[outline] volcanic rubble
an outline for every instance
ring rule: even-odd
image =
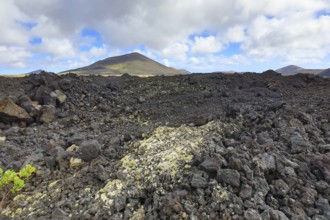
[[[24,189],[10,197],[0,212],[0,219],[214,219],[278,220],[293,219],[330,220],[330,80],[311,75],[298,75],[284,77],[274,71],[267,71],[261,74],[249,73],[228,75],[220,73],[140,78],[126,74],[120,77],[61,75],[44,72],[20,78],[0,77],[0,166],[3,170],[12,169],[17,171],[27,163],[33,164],[38,170],[27,182]]]

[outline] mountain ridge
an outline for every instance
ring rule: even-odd
[[[290,65],[286,66],[276,70],[276,72],[281,73],[283,75],[294,75],[299,73],[306,74],[312,74],[319,75],[325,69],[306,69],[296,65]]]
[[[127,73],[131,75],[143,76],[164,75],[178,75],[190,73],[185,70],[180,70],[170,67],[168,67],[137,52],[132,53],[126,54],[118,56],[110,57],[95,62],[88,66],[82,67],[61,72],[61,74],[70,73],[74,73],[84,75],[120,75]]]
[[[329,68],[327,69],[326,69],[319,73],[320,76],[329,77],[330,77],[330,68]]]

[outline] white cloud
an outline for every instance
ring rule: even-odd
[[[75,50],[72,42],[68,39],[61,39],[47,38],[43,38],[42,49],[43,51],[56,57],[63,57],[67,58],[76,56]]]
[[[91,61],[100,56],[115,55],[140,49],[143,53],[175,65],[179,64],[181,68],[189,68],[190,64],[197,63],[201,66],[209,62],[225,62],[235,59],[231,56],[219,55],[217,59],[209,55],[220,51],[232,43],[242,43],[242,54],[236,54],[258,63],[274,61],[293,62],[297,64],[321,61],[328,64],[330,45],[330,15],[317,16],[318,11],[330,11],[330,0],[257,0],[223,0],[210,0],[206,1],[194,0],[165,0],[161,1],[147,0],[137,0],[133,2],[128,0],[69,0],[49,0],[45,1],[35,0],[7,0],[0,3],[0,23],[1,27],[0,44],[2,51],[0,62],[0,69],[9,66],[18,66],[22,67],[36,65],[28,58],[35,54],[46,54],[48,60],[40,63],[54,63],[59,60],[64,59],[79,60],[75,63]],[[80,33],[85,27],[100,32],[105,46],[93,46],[93,40],[81,39]],[[42,37],[42,43],[38,45],[30,45],[29,40],[34,37]],[[88,51],[80,52],[81,44],[87,45]],[[197,34],[205,31],[212,33],[210,37]],[[2,54],[13,51],[17,53],[6,57]],[[37,24],[30,28],[24,27],[23,23],[30,24]],[[191,40],[188,36],[198,36]],[[244,65],[244,60],[237,59]]]
[[[162,57],[163,57],[180,60],[182,61],[186,59],[186,53],[188,52],[189,48],[187,44],[181,43],[176,43],[168,47],[163,49],[161,52]]]
[[[194,43],[191,50],[193,54],[203,54],[214,53],[220,51],[222,48],[222,46],[220,42],[213,36],[209,36],[207,37],[195,37],[194,39]]]
[[[22,68],[26,67],[26,65],[25,61],[28,57],[32,55],[30,52],[20,47],[16,47],[0,46],[0,51],[1,63],[4,68]]]

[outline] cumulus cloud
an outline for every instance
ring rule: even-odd
[[[187,44],[181,43],[176,43],[172,45],[171,45],[168,47],[163,49],[160,54],[164,57],[167,58],[175,59],[183,61],[184,60],[186,60],[186,53],[188,52],[189,48]]]
[[[217,52],[222,49],[222,46],[219,40],[218,40],[213,36],[209,36],[207,37],[195,37],[194,39],[194,43],[191,49],[192,53],[195,54],[204,54],[213,53]]]
[[[66,61],[72,60],[71,65],[94,61],[101,56],[124,53],[139,50],[143,53],[183,68],[188,68],[194,63],[204,64],[202,60],[228,63],[235,55],[243,57],[257,64],[272,61],[304,63],[315,62],[322,60],[329,56],[330,42],[329,30],[330,26],[330,2],[326,0],[259,0],[257,4],[255,0],[210,0],[206,1],[194,0],[166,0],[162,1],[144,0],[137,0],[133,2],[128,0],[49,0],[45,1],[35,0],[9,0],[0,2],[0,23],[2,30],[0,37],[1,54],[16,52],[0,61],[0,69],[10,66],[32,67],[31,58],[39,54],[46,54],[48,60],[40,63],[52,63],[56,65],[57,60],[66,60],[61,64],[65,70]],[[102,41],[97,46],[91,36],[83,38],[80,33],[85,29],[90,29],[100,34]],[[240,54],[225,54],[233,43],[241,43],[241,49]],[[36,45],[30,45],[30,39],[39,38],[43,41]],[[205,31],[212,34],[208,35],[199,35]]]

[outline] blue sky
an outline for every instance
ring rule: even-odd
[[[0,2],[0,23],[2,30],[0,37],[0,74],[10,74],[23,73],[39,69],[56,72],[88,65],[100,59],[132,52],[139,52],[159,62],[169,66],[194,72],[233,71],[245,71],[260,72],[270,69],[277,69],[286,65],[293,64],[308,68],[330,68],[330,0],[231,0],[210,0],[206,1],[194,0],[165,0],[156,2],[152,0],[137,0],[133,2],[128,0],[70,0],[50,0],[46,1],[28,0],[9,0]]]

